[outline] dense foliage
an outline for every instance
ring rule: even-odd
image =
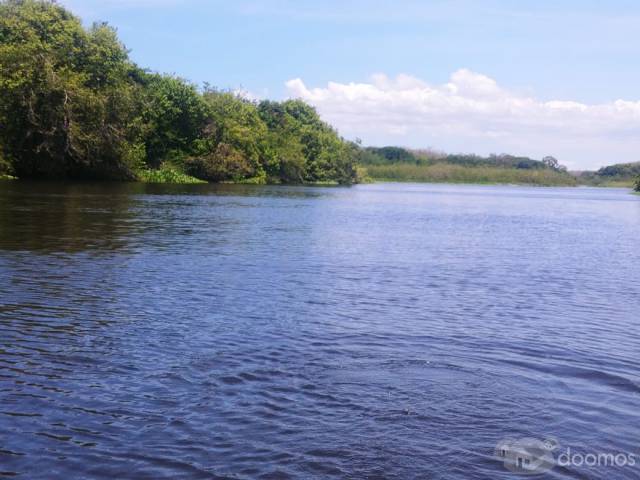
[[[84,174],[102,176],[131,176],[130,154],[132,147],[130,129],[135,110],[135,84],[128,79],[129,64],[126,51],[117,39],[114,31],[104,24],[97,24],[85,31],[78,19],[62,8],[49,3],[30,1],[10,1],[0,3],[0,142],[5,163],[20,176],[61,176],[67,174]]]
[[[53,1],[35,0],[0,0],[0,175],[15,174],[21,177],[86,177],[161,181],[165,179],[184,180],[186,174],[211,181],[290,182],[327,182],[350,183],[355,180],[358,148],[340,138],[335,130],[322,121],[313,108],[298,100],[256,103],[230,93],[207,88],[203,93],[193,85],[177,77],[149,73],[134,64],[112,28],[100,22],[85,30],[79,19]]]
[[[585,184],[598,186],[627,187],[637,185],[637,181],[640,176],[640,162],[632,163],[616,164],[600,168],[598,171],[587,171],[577,173],[579,182]]]

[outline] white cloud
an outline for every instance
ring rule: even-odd
[[[602,104],[587,104],[566,100],[545,101],[503,88],[493,79],[465,68],[452,73],[449,82],[443,85],[431,85],[420,79],[407,75],[390,78],[383,74],[374,74],[368,83],[346,83],[329,82],[326,87],[310,88],[299,77],[285,83],[291,97],[299,97],[317,107],[323,118],[336,126],[347,137],[359,137],[369,144],[383,144],[390,143],[418,147],[432,146],[449,150],[481,153],[506,152],[540,157],[549,154],[557,156],[568,166],[575,169],[595,168],[608,163],[640,160],[640,101],[619,100]]]

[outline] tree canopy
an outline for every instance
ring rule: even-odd
[[[610,165],[605,167],[600,168],[596,173],[601,176],[606,177],[623,177],[636,176],[640,175],[640,162],[636,162],[632,163],[627,163]]]
[[[77,17],[53,1],[37,0],[2,0],[0,4],[0,174],[15,174],[20,177],[137,179],[150,170],[168,168],[210,181],[293,182],[327,182],[350,183],[355,180],[357,148],[340,137],[334,129],[322,121],[314,109],[300,100],[253,102],[231,92],[207,88],[202,91],[187,81],[177,77],[149,72],[132,63],[114,28],[99,22],[86,29]]]

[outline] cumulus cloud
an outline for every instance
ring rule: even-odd
[[[337,126],[344,136],[362,138],[366,143],[375,144],[392,143],[417,147],[433,146],[453,151],[474,151],[479,153],[506,152],[540,157],[549,154],[559,156],[571,169],[594,168],[608,163],[640,160],[640,101],[619,100],[602,104],[588,104],[567,100],[545,101],[503,88],[493,78],[463,68],[453,73],[447,83],[433,86],[421,79],[405,74],[392,78],[382,74],[375,74],[368,83],[344,83],[330,82],[324,87],[310,88],[299,78],[285,82],[289,95],[306,101],[317,107],[323,118]]]

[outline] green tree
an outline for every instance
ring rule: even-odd
[[[359,147],[343,140],[334,129],[320,119],[314,108],[299,100],[256,103],[230,92],[207,88],[201,94],[194,85],[178,77],[149,73],[131,62],[114,29],[101,22],[85,30],[78,18],[52,0],[0,0],[0,175],[13,172],[22,177],[86,177],[155,180],[183,178],[184,170],[196,177],[214,181],[329,182],[352,183],[356,177],[355,163],[361,152]]]
[[[546,156],[541,160],[543,164],[549,168],[556,170],[559,169],[560,165],[558,160],[555,157],[551,156]]]
[[[210,120],[210,114],[208,106],[198,92],[195,86],[178,77],[141,72],[137,72],[137,80],[144,87],[141,92],[141,110],[140,126],[142,139],[145,145],[148,164],[152,167],[157,167],[165,160],[180,160],[184,157],[193,154],[197,148],[197,144]]]
[[[326,182],[352,183],[355,178],[355,163],[357,147],[342,140],[333,128],[321,120],[314,108],[300,100],[288,100],[282,103],[263,101],[257,106],[261,116],[274,135],[270,143],[275,156],[275,163],[284,181]]]
[[[263,100],[258,105],[258,113],[268,128],[267,145],[267,152],[265,168],[269,177],[287,183],[301,183],[305,181],[306,176],[306,164],[305,149],[300,137],[297,125],[286,111],[282,103],[268,100]]]
[[[115,32],[104,24],[95,25],[87,32],[82,26],[80,20],[55,3],[31,0],[7,0],[0,5],[0,141],[16,173],[21,176],[47,176],[90,175],[125,178],[133,176],[128,120],[132,117],[135,85],[128,81],[126,73],[131,66],[125,48],[118,42]]]
[[[203,136],[198,143],[198,154],[187,161],[188,169],[194,175],[215,181],[252,179],[262,182],[266,180],[265,166],[268,153],[267,144],[268,128],[262,120],[254,103],[231,92],[207,88],[203,97],[208,107],[209,121]]]

